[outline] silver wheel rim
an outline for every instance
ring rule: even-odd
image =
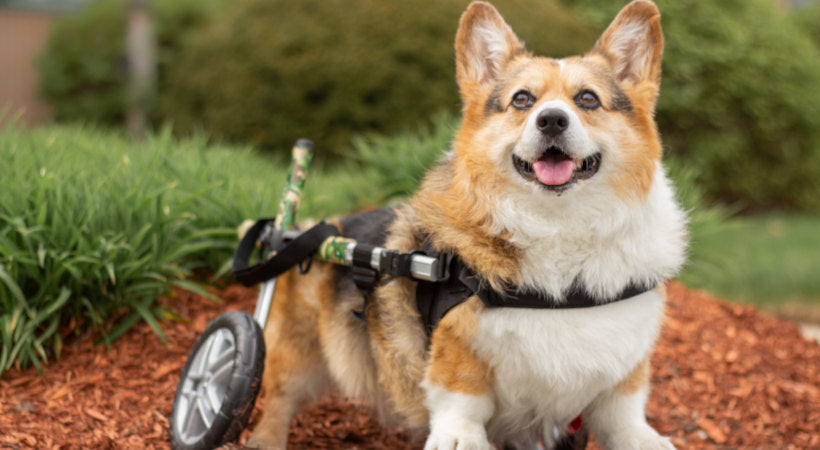
[[[232,333],[223,327],[210,335],[194,357],[182,387],[182,391],[177,407],[174,412],[177,431],[183,442],[187,444],[195,443],[203,437],[211,427],[222,406],[232,375],[236,351],[235,339]]]

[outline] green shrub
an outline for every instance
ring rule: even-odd
[[[794,26],[773,1],[765,0],[657,0],[662,16],[666,44],[663,71],[663,83],[657,115],[660,129],[671,156],[696,169],[698,180],[710,201],[720,200],[747,210],[770,208],[796,208],[820,211],[820,116],[820,54],[803,29]],[[602,29],[625,2],[620,1],[564,0],[594,21]]]
[[[52,354],[59,355],[64,334],[92,329],[106,340],[114,339],[139,320],[146,320],[162,336],[157,320],[172,313],[155,305],[156,297],[171,286],[202,292],[188,277],[194,268],[217,270],[236,247],[235,226],[245,217],[258,217],[263,210],[274,210],[279,194],[266,198],[258,192],[268,173],[283,179],[285,170],[243,149],[216,149],[206,152],[203,139],[175,142],[168,133],[153,137],[146,144],[136,145],[118,135],[81,128],[50,127],[27,134],[9,129],[0,130],[0,160],[4,161],[3,190],[0,205],[0,373],[12,366],[37,365]]]
[[[459,16],[469,2],[465,0],[447,0],[423,3],[374,0],[306,0],[295,2],[280,0],[253,0],[237,4],[231,14],[201,33],[195,43],[174,66],[163,94],[162,110],[181,132],[202,127],[219,138],[247,142],[267,150],[286,151],[295,137],[306,136],[315,140],[318,147],[339,155],[349,144],[351,136],[363,132],[391,133],[413,129],[439,110],[455,111],[460,107],[455,83],[453,43]],[[497,6],[532,49],[542,53],[564,55],[588,48],[595,41],[589,26],[549,0],[526,6],[514,0],[498,0]]]
[[[54,107],[55,120],[87,122],[113,126],[123,125],[127,105],[126,21],[128,0],[98,0],[90,4],[81,12],[67,15],[55,23],[43,52],[39,55],[37,63],[40,76],[40,95]],[[162,0],[152,2],[157,46],[158,82],[162,83],[168,66],[173,62],[192,31],[205,22],[229,0]],[[156,105],[155,91],[145,99],[149,108]],[[152,119],[156,122],[158,118],[155,111]]]
[[[813,3],[794,9],[790,15],[795,25],[802,28],[802,30],[810,35],[816,46],[820,47],[820,3],[814,1]]]
[[[125,22],[124,1],[95,1],[81,14],[67,16],[54,24],[44,51],[39,55],[37,63],[40,75],[40,94],[54,109],[55,120],[84,120],[107,125],[123,124],[125,115],[126,73],[124,68],[125,54]]]

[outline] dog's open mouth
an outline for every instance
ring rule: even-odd
[[[556,146],[551,146],[545,150],[535,162],[531,163],[524,160],[513,154],[513,162],[516,169],[526,180],[535,181],[548,189],[561,191],[576,181],[587,179],[596,174],[599,169],[601,160],[601,154],[597,153],[589,157],[576,160]]]

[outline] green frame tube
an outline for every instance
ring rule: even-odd
[[[295,218],[300,204],[301,196],[310,163],[312,159],[313,151],[313,143],[307,139],[300,139],[295,143],[292,153],[292,159],[287,178],[280,201],[279,208],[275,222],[275,228],[278,230],[289,230],[294,228],[295,224]]]

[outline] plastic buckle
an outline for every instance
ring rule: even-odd
[[[453,260],[454,256],[451,252],[441,253],[442,254],[437,255],[438,261],[438,272],[437,276],[439,282],[444,282],[449,280],[451,275],[451,264]]]
[[[368,292],[372,290],[378,280],[378,273],[376,270],[364,267],[356,266],[352,266],[352,272],[353,280],[356,286],[361,290],[365,292]]]
[[[411,275],[410,269],[412,252],[411,254],[401,253],[395,250],[387,250],[383,252],[385,272],[394,276],[399,276],[410,277]]]

